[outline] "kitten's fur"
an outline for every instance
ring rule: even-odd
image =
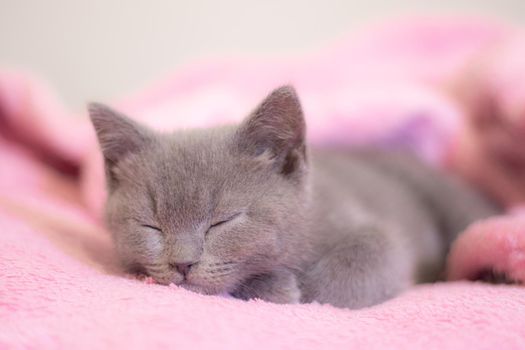
[[[130,270],[149,275],[162,284],[173,283],[204,294],[230,293],[242,299],[257,298],[280,303],[309,302],[316,301],[342,307],[360,308],[380,302],[395,295],[414,282],[433,280],[439,277],[449,242],[470,222],[496,213],[496,209],[465,186],[425,166],[406,155],[381,152],[307,151],[305,143],[305,123],[299,101],[292,87],[283,87],[272,92],[240,126],[233,126],[162,134],[154,132],[99,104],[91,104],[89,110],[104,155],[109,194],[106,209],[107,225],[112,232],[121,261]]]

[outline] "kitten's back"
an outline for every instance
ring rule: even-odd
[[[406,259],[415,260],[418,267],[417,277],[419,281],[435,280],[443,269],[445,255],[452,240],[472,222],[498,213],[498,208],[480,194],[459,180],[427,165],[407,153],[378,150],[356,150],[352,151],[314,150],[311,155],[314,216],[316,222],[324,222],[319,227],[312,230],[315,237],[322,237],[318,244],[327,247],[342,236],[351,232],[352,225],[359,226],[360,222],[377,221],[387,226],[394,226],[399,230],[408,247],[406,251]]]

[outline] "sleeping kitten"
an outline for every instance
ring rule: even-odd
[[[239,125],[164,134],[155,132],[102,105],[92,103],[88,109],[103,152],[109,193],[106,208],[107,225],[113,234],[118,254],[126,268],[134,272],[147,274],[162,284],[175,284],[196,292],[207,294],[229,293],[241,299],[258,298],[277,303],[320,302],[342,307],[359,308],[375,304],[392,297],[415,282],[437,280],[443,268],[445,254],[450,243],[470,222],[496,213],[497,209],[464,185],[429,168],[407,155],[374,151],[307,150],[305,142],[305,123],[299,101],[293,88],[284,86],[274,91]]]

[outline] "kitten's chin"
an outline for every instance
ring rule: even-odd
[[[225,293],[226,292],[222,290],[217,288],[210,287],[206,287],[186,282],[181,282],[183,283],[178,284],[178,286],[190,291],[201,294],[206,295],[217,295]]]

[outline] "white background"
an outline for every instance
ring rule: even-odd
[[[0,66],[28,69],[51,82],[68,105],[76,109],[82,108],[84,101],[95,99],[105,100],[133,90],[192,60],[209,57],[239,54],[268,54],[298,52],[319,47],[371,21],[412,13],[484,15],[515,23],[525,23],[525,0],[387,1],[372,0],[350,1],[324,0],[271,0],[249,1],[237,0],[197,1],[41,0],[0,0]]]

